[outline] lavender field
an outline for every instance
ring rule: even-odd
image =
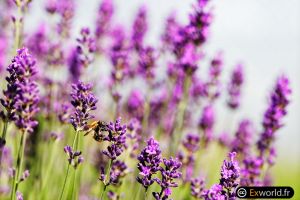
[[[97,200],[151,200],[185,200],[192,199],[215,200],[237,200],[237,188],[247,186],[291,186],[295,192],[293,199],[299,199],[300,183],[299,108],[299,57],[300,49],[295,43],[300,40],[300,27],[290,20],[299,15],[300,4],[295,1],[283,5],[280,1],[255,1],[242,4],[234,0],[221,2],[216,0],[161,1],[73,0],[0,0],[0,200]],[[258,6],[272,4],[268,12]],[[277,16],[280,7],[282,17]]]

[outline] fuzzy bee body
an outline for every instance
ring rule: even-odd
[[[99,142],[103,141],[104,134],[103,136],[102,132],[108,131],[107,124],[108,123],[98,120],[100,121],[94,121],[88,125],[88,130],[85,135],[85,136],[92,132],[93,132],[94,135],[93,136],[94,139]]]

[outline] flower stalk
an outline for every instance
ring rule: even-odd
[[[22,169],[23,162],[24,156],[25,147],[26,139],[27,132],[26,131],[22,133],[18,150],[17,163],[16,169],[16,173],[13,179],[12,185],[11,198],[9,199],[14,200],[16,199],[16,192],[17,192],[20,181],[19,181],[21,177],[20,178],[20,173]]]
[[[60,196],[59,200],[60,199],[61,200],[63,196],[65,189],[65,188],[69,174],[71,162],[68,162],[68,164],[66,174],[63,185],[62,190]],[[73,139],[72,149],[75,149],[75,147],[77,140],[79,132],[80,131],[76,131],[75,134],[74,141]]]

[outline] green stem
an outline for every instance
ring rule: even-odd
[[[26,137],[27,131],[23,132],[21,138],[18,153],[17,162],[16,173],[14,177],[12,185],[13,185],[11,193],[11,198],[9,199],[14,200],[16,197],[16,193],[18,189],[19,184],[20,174],[22,167],[23,160],[24,156],[25,146],[26,141]]]
[[[66,185],[68,174],[69,176],[70,164],[68,164],[66,175],[64,181],[63,188],[59,199],[61,200],[63,196],[64,190]]]
[[[16,0],[17,9],[18,17],[15,22],[15,33],[14,44],[14,48],[15,52],[20,46],[21,42],[21,37],[22,21],[21,19],[23,14],[22,12],[22,9],[20,4],[21,4],[20,0]]]
[[[61,200],[63,196],[66,184],[70,169],[70,163],[68,163],[67,171],[66,174],[63,185],[62,191],[60,195],[60,198],[59,199]],[[72,146],[73,151],[74,150],[76,142],[78,137],[79,131],[76,131]]]
[[[76,190],[76,171],[77,171],[75,167],[74,171],[75,169],[74,173],[74,177],[72,191],[72,198],[70,199],[74,200],[77,199],[76,196],[75,192]]]
[[[3,148],[4,148],[6,141],[6,136],[8,124],[8,120],[4,119],[4,123],[3,128],[1,140],[3,140],[0,142],[3,142],[3,147],[0,147],[1,148],[0,151],[0,166],[1,168],[2,158]],[[0,145],[2,145],[1,143]]]
[[[4,119],[4,124],[2,134],[2,139],[4,139],[5,141],[7,130],[8,124],[8,120],[6,119]]]
[[[103,198],[103,196],[109,184],[110,177],[110,173],[113,160],[110,160],[108,164],[107,170],[104,182],[104,187],[100,197],[100,200],[104,199]]]
[[[72,199],[77,199],[76,190],[77,192],[76,187],[77,179],[76,181],[77,168],[78,166],[74,168],[74,177],[72,189]],[[78,145],[79,141],[78,138],[75,143],[75,145],[74,149],[76,150],[78,149]]]

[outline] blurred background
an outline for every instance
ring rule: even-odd
[[[291,185],[295,187],[300,178],[300,72],[300,0],[224,0],[220,1],[216,0],[212,2],[214,9],[214,21],[211,27],[211,35],[206,47],[207,54],[211,56],[220,50],[224,52],[225,63],[224,72],[225,77],[229,77],[229,73],[237,62],[244,62],[246,69],[246,83],[244,88],[242,105],[240,111],[234,116],[230,116],[234,121],[247,116],[254,121],[258,130],[260,130],[264,111],[267,106],[269,93],[277,77],[282,74],[286,74],[290,79],[293,92],[284,127],[277,132],[277,138],[278,156],[274,171],[279,175],[277,180],[280,185]],[[147,43],[156,44],[162,32],[166,17],[174,10],[179,21],[186,22],[188,18],[188,13],[191,9],[193,0],[126,0],[116,0],[115,21],[125,25],[130,28],[138,8],[142,5],[146,5],[148,9],[149,31],[147,35]],[[100,0],[77,0],[78,8],[74,25],[73,38],[77,36],[81,27],[87,26],[92,28],[95,22],[95,18]],[[30,31],[41,22],[47,20],[47,16],[43,14],[44,0],[33,0],[32,9],[27,19],[25,28]],[[226,119],[229,114],[224,105],[218,105],[218,120]]]

